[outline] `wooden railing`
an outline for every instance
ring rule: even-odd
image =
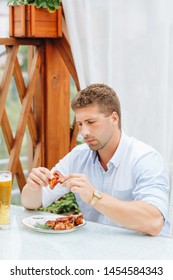
[[[41,165],[50,168],[62,157],[72,149],[76,144],[77,130],[75,126],[71,135],[70,130],[70,76],[71,74],[76,84],[77,89],[79,90],[79,84],[69,44],[65,36],[59,39],[30,39],[0,38],[0,45],[4,45],[6,50],[6,61],[0,85],[0,124],[9,154],[8,170],[12,171],[13,177],[16,176],[19,188],[22,189],[26,182],[20,159],[20,153],[25,132],[27,125],[30,137],[29,169]],[[13,134],[5,107],[7,97],[12,77],[14,77],[17,90],[21,103],[21,108],[20,115],[17,126],[15,136]],[[18,57],[18,50],[21,45],[29,46],[28,59],[28,82],[26,86]]]

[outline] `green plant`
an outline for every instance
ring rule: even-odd
[[[76,201],[76,199],[73,193],[71,192],[69,192],[59,199],[47,207],[44,208],[42,207],[35,209],[37,210],[51,213],[58,214],[68,214],[68,213],[72,214],[76,214],[80,213],[80,210],[78,205]]]
[[[35,6],[37,8],[45,8],[49,10],[49,12],[53,12],[60,7],[61,3],[61,0],[8,0],[7,5],[9,6],[24,5],[31,4]]]

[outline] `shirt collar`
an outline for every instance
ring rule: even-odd
[[[109,162],[113,163],[115,167],[118,167],[120,163],[122,156],[126,149],[125,150],[128,140],[129,137],[122,131],[120,141],[116,150],[114,154],[110,160]]]
[[[92,158],[93,164],[95,164],[97,159],[98,159],[98,156],[97,151],[92,151]]]

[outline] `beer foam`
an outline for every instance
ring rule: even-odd
[[[0,182],[6,182],[11,180],[11,175],[7,174],[0,174]]]

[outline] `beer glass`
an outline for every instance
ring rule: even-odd
[[[10,226],[10,207],[11,199],[12,181],[12,175],[10,171],[0,171],[0,229],[8,229]]]

